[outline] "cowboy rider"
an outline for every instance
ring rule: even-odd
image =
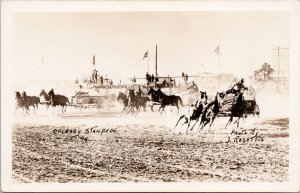
[[[248,90],[248,89],[246,86],[245,88],[244,81],[245,80],[241,79],[242,80],[234,84],[232,88],[226,91],[226,95],[227,94],[231,93],[236,95],[243,89]]]
[[[141,88],[140,89],[140,84],[138,87],[137,96],[140,98],[143,94],[143,92]]]
[[[193,92],[198,92],[199,91],[198,86],[193,82],[195,81],[192,81],[192,85],[187,89],[192,89]]]

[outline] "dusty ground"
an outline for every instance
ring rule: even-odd
[[[234,126],[224,129],[227,118],[218,119],[208,134],[205,128],[198,133],[194,131],[187,134],[179,134],[179,130],[184,133],[185,128],[178,128],[173,135],[171,132],[179,115],[177,113],[168,111],[162,115],[151,112],[142,112],[135,117],[131,115],[122,118],[118,112],[102,112],[85,110],[82,114],[75,109],[64,115],[51,115],[45,111],[41,110],[37,113],[23,118],[20,112],[16,115],[13,127],[13,179],[18,182],[163,182],[172,182],[235,181],[258,182],[288,181],[288,153],[289,149],[288,142],[288,118],[267,118],[261,117],[260,119],[249,117],[239,130]],[[69,129],[82,131],[77,138],[75,133],[57,133],[59,129],[65,131]],[[95,126],[98,133],[84,133],[87,129]],[[240,134],[232,132],[245,130]]]

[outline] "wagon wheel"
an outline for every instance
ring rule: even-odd
[[[259,107],[256,103],[253,111],[253,114],[254,118],[256,114],[257,115],[259,119],[260,112]]]

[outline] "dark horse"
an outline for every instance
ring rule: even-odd
[[[202,113],[205,104],[206,106],[207,102],[207,98],[206,91],[204,92],[200,91],[200,99],[197,100],[195,104],[193,104],[185,111],[184,112],[180,117],[175,126],[174,130],[174,132],[178,124],[181,119],[185,118],[185,122],[181,125],[188,123],[187,130],[186,128],[186,133],[187,133],[189,128],[192,121],[195,121],[194,125],[192,126],[190,130],[192,130],[194,126],[195,126],[199,119]]]
[[[26,108],[25,105],[23,98],[21,96],[20,92],[16,92],[16,105],[15,114],[16,112],[19,108],[22,108],[23,112],[24,115],[24,109],[25,107],[26,111],[25,113],[28,114],[29,114],[29,108]]]
[[[180,96],[172,95],[167,95],[165,94],[159,89],[155,91],[153,88],[149,88],[151,89],[147,92],[149,93],[152,99],[152,101],[156,102],[158,97],[158,101],[159,101],[161,106],[160,107],[158,111],[162,110],[161,111],[161,113],[163,112],[165,107],[170,105],[172,106],[176,106],[179,113],[179,105],[178,107],[179,101],[182,107],[183,105],[183,104]]]
[[[70,105],[69,99],[65,96],[61,95],[57,95],[55,94],[53,89],[51,89],[48,94],[50,97],[50,101],[53,107],[58,106],[62,106],[62,113],[65,112],[66,112],[67,103],[69,103]]]
[[[229,109],[230,111],[230,118],[225,127],[225,130],[229,124],[230,125],[233,120],[233,117],[237,117],[237,119],[234,123],[234,124],[237,123],[237,127],[239,127],[239,122],[240,118],[244,118],[247,117],[246,112],[245,106],[245,102],[243,97],[243,93],[241,91],[237,96],[235,100],[232,105],[233,106]]]
[[[119,94],[117,98],[117,101],[120,101],[120,99],[123,103],[124,107],[122,111],[122,114],[128,107],[128,100],[127,95],[122,92],[119,92]]]
[[[40,94],[39,96],[41,97],[42,95],[44,98],[44,102],[45,100],[44,104],[46,104],[46,105],[47,111],[51,103],[51,101],[50,103],[51,98],[45,91],[44,89],[43,89]]]
[[[40,98],[36,96],[27,96],[27,95],[25,91],[22,93],[22,97],[24,104],[25,108],[29,110],[29,107],[32,106],[34,107],[34,110],[35,112],[38,108],[38,104],[42,104],[40,102]]]
[[[142,96],[138,98],[139,102],[138,101],[139,105],[139,109],[141,106],[145,112],[146,110],[146,105],[148,101],[150,101],[149,97],[143,96]]]
[[[133,114],[134,112],[134,107],[137,110],[136,114],[138,113],[139,109],[139,100],[137,94],[136,96],[133,89],[130,89],[128,95],[128,106],[127,111],[128,109],[127,113],[129,113],[131,111]]]
[[[217,92],[214,100],[207,105],[204,109],[202,113],[200,124],[199,126],[200,130],[203,129],[209,122],[209,128],[208,133],[210,130],[211,126],[213,123],[215,119],[218,115],[220,111],[221,105],[225,96],[225,94],[221,92],[222,93]]]
[[[155,91],[151,86],[147,94],[151,97],[150,98],[151,102],[152,100],[151,111],[153,111],[154,104],[155,105],[161,105],[161,102],[157,91]]]

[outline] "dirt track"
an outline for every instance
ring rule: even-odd
[[[16,120],[13,126],[13,177],[15,181],[22,182],[148,182],[173,182],[234,181],[259,182],[288,181],[288,119],[281,118],[273,119],[257,119],[250,118],[243,126],[247,134],[238,135],[232,131],[243,131],[233,126],[227,129],[222,129],[226,120],[218,119],[209,134],[204,130],[199,133],[179,134],[171,134],[171,128],[178,116],[175,112],[162,115],[150,112],[142,113],[137,116],[119,117],[119,113],[100,113],[70,114],[64,116],[34,115],[30,117],[22,117]],[[62,131],[66,132],[66,128],[81,132],[78,137],[74,137],[77,133],[58,133]],[[85,133],[87,129],[95,126],[95,133]],[[246,139],[251,138],[248,142],[239,142],[240,138]],[[255,133],[263,137],[254,137]],[[231,141],[227,143],[229,136]],[[254,133],[250,133],[255,129]]]

